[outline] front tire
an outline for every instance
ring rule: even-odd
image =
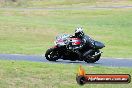
[[[51,48],[47,50],[45,54],[46,59],[50,61],[55,61],[59,59],[60,57],[60,56],[58,52],[59,51],[54,50],[54,48]]]

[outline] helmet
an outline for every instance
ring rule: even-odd
[[[75,31],[75,36],[81,38],[84,36],[83,28],[79,27],[80,28],[76,28]]]

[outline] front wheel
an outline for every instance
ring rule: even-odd
[[[55,61],[59,59],[60,57],[60,56],[58,52],[59,51],[54,50],[54,48],[51,48],[47,50],[45,54],[46,59],[50,61]]]
[[[94,63],[100,59],[101,55],[101,54],[98,55],[93,57],[92,54],[93,56],[93,52],[89,53],[86,52],[84,55],[84,61],[88,63]],[[101,51],[97,50],[96,53],[97,51],[97,53]]]

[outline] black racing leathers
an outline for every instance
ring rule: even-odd
[[[87,47],[94,48],[94,40],[88,36],[86,35],[85,35],[80,39],[82,40],[83,48]]]
[[[80,49],[83,49],[81,48],[86,49],[89,47],[90,48],[94,48],[94,40],[88,36],[86,35],[85,35],[81,37],[75,36],[76,35],[70,37],[73,38],[79,38],[83,41],[82,42]]]

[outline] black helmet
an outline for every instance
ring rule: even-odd
[[[83,28],[79,27],[80,28],[76,28],[75,31],[75,36],[81,38],[84,36]]]

